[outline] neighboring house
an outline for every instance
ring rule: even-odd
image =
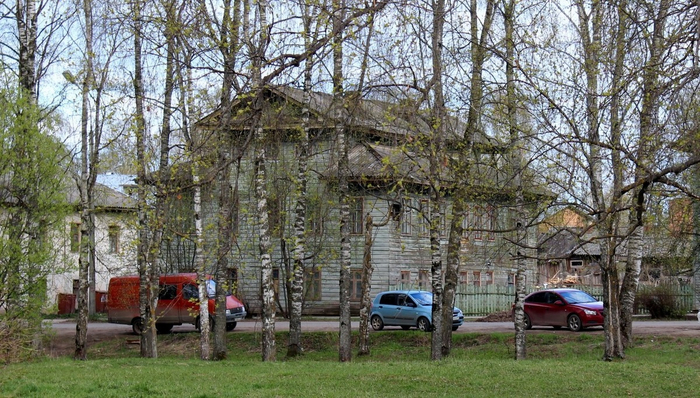
[[[567,284],[600,285],[600,249],[592,219],[582,212],[570,206],[544,219],[539,225],[538,258],[538,285],[560,285]],[[661,283],[688,284],[692,283],[692,257],[693,245],[691,200],[685,199],[674,199],[669,201],[665,210],[654,213],[653,222],[645,224],[643,239],[642,262],[640,273],[640,284],[657,285]],[[617,249],[616,258],[619,263],[625,263],[627,254],[625,242]]]
[[[351,251],[351,307],[355,310],[359,307],[364,241],[364,224],[368,214],[377,223],[387,223],[374,229],[372,294],[394,288],[430,289],[431,254],[426,217],[430,208],[426,177],[427,159],[410,146],[414,138],[429,131],[428,123],[419,118],[418,111],[385,101],[355,99],[348,108],[349,170],[347,176],[351,189],[350,217]],[[337,181],[336,121],[330,115],[332,95],[312,92],[310,125],[311,157],[309,164],[305,314],[337,313],[339,296],[339,227]],[[512,286],[515,281],[514,247],[511,242],[511,232],[514,218],[512,188],[507,185],[511,179],[499,171],[504,160],[497,154],[504,152],[495,140],[482,135],[474,144],[483,153],[472,169],[472,179],[479,182],[471,190],[465,225],[459,274],[459,285],[491,285]],[[267,90],[262,119],[269,140],[266,144],[270,224],[272,235],[274,274],[280,309],[285,309],[285,286],[291,267],[294,212],[293,183],[297,168],[295,145],[301,127],[302,91],[289,87],[274,87]],[[261,308],[260,268],[253,172],[254,168],[253,149],[242,146],[250,132],[248,103],[243,99],[235,102],[230,115],[231,146],[234,159],[242,149],[240,169],[232,171],[231,188],[238,206],[233,210],[234,238],[229,274],[239,298],[245,301],[251,313],[259,313]],[[202,216],[205,232],[215,230],[218,202],[217,186],[213,184],[202,188]],[[443,207],[440,229],[444,264],[451,206],[450,188],[455,182],[446,180],[447,202]],[[219,128],[223,115],[218,110],[196,124],[201,137]],[[464,126],[455,119],[449,119],[445,139],[446,145],[454,144],[464,132]],[[536,263],[528,259],[526,276],[528,284],[536,279]],[[529,245],[536,245],[536,232],[533,228],[529,235]],[[204,238],[211,246],[214,237]]]
[[[601,285],[600,258],[600,248],[591,230],[587,230],[591,224],[590,217],[573,207],[567,207],[544,219],[539,225],[538,230],[540,235],[538,241],[538,274],[536,284],[540,286],[587,285]]]
[[[96,244],[95,259],[95,282],[97,295],[96,308],[100,310],[110,277],[116,275],[121,275],[128,272],[134,273],[136,257],[134,248],[136,217],[136,201],[120,191],[132,184],[134,179],[127,176],[103,175],[99,177],[94,190],[95,208],[95,240]],[[80,241],[80,229],[79,196],[77,188],[74,184],[68,192],[68,201],[73,204],[76,211],[67,218],[65,224],[65,234],[57,238],[56,246],[58,253],[55,272],[47,277],[47,306],[60,305],[69,308],[58,308],[64,311],[74,309],[78,288],[78,265]],[[112,187],[102,184],[110,184]]]

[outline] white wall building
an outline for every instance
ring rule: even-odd
[[[112,276],[136,273],[136,201],[127,194],[130,186],[134,185],[133,178],[129,176],[109,174],[99,176],[95,189],[95,241],[96,245],[95,256],[95,276],[96,292],[106,292],[109,280]],[[64,300],[72,299],[69,295],[76,295],[78,288],[78,268],[80,237],[80,214],[78,210],[79,197],[77,189],[74,185],[68,193],[68,201],[75,205],[75,212],[67,217],[64,227],[64,233],[56,238],[57,255],[55,272],[47,277],[47,306],[49,310],[55,310],[55,306],[60,304],[59,295]],[[100,306],[99,301],[96,306],[99,312]],[[102,296],[98,293],[98,302]]]

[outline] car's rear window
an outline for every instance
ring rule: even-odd
[[[545,293],[547,292],[539,292],[531,295],[525,299],[525,302],[532,303],[546,303],[547,299]]]
[[[380,300],[380,304],[389,305],[397,305],[397,302],[398,294],[394,294],[393,293],[389,294],[385,294],[381,296]]]

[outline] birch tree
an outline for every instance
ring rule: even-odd
[[[18,59],[18,74],[21,87],[28,91],[29,95],[36,103],[37,93],[36,59],[37,43],[37,21],[38,17],[36,0],[16,0],[16,19],[17,23],[19,44]]]
[[[374,268],[372,261],[373,232],[375,227],[382,227],[388,224],[391,219],[388,214],[382,222],[375,224],[369,211],[366,215],[364,229],[364,241],[361,280],[361,291],[359,317],[359,325],[358,356],[370,355],[369,342],[369,335],[370,317],[372,301],[371,297],[372,279]],[[358,85],[358,92],[362,92],[364,88],[375,29],[375,24],[377,12],[372,12],[368,15],[367,34],[365,39],[363,56],[360,71],[360,75]]]
[[[182,43],[178,48],[178,52],[182,54],[181,59],[181,65],[175,69],[175,78],[180,89],[179,102],[179,110],[182,115],[182,129],[185,146],[184,157],[189,165],[192,178],[193,202],[192,213],[194,229],[191,238],[195,246],[194,261],[194,267],[198,275],[198,280],[200,343],[200,359],[207,360],[211,359],[210,343],[208,302],[209,298],[206,286],[206,266],[207,258],[204,252],[205,243],[202,216],[202,185],[211,178],[203,170],[210,164],[203,158],[205,154],[204,143],[210,141],[211,137],[195,135],[191,128],[190,120],[197,120],[200,115],[199,108],[195,102],[193,73],[194,67],[194,60],[199,52],[195,44],[187,36],[180,39]],[[198,23],[199,19],[195,18],[185,20],[181,14],[178,20],[182,27]],[[204,19],[204,26],[213,26],[208,19]],[[201,319],[206,319],[206,325],[202,326]]]
[[[481,114],[483,110],[484,91],[483,73],[490,43],[492,25],[495,13],[496,1],[488,0],[485,5],[483,21],[480,25],[478,4],[477,0],[471,0],[469,8],[470,16],[470,30],[468,46],[471,64],[471,73],[469,77],[470,89],[469,93],[466,125],[462,141],[458,145],[459,152],[457,163],[452,171],[457,184],[454,188],[454,195],[447,247],[447,270],[452,269],[455,275],[460,263],[461,241],[464,231],[463,224],[466,208],[466,201],[473,186],[476,182],[471,178],[470,171],[475,159],[474,144],[479,136]],[[450,347],[443,342],[443,348],[442,356],[449,355]]]
[[[78,321],[76,327],[75,348],[74,359],[87,360],[87,349],[86,345],[89,307],[88,309],[88,301],[92,301],[94,310],[94,274],[92,279],[93,289],[89,289],[90,281],[91,258],[90,254],[94,247],[94,240],[89,238],[94,236],[94,219],[92,211],[94,207],[92,189],[94,185],[94,164],[90,164],[93,168],[90,174],[89,162],[96,162],[94,148],[89,144],[95,140],[89,140],[88,114],[89,110],[89,94],[90,88],[93,83],[93,33],[92,0],[83,0],[83,11],[85,23],[85,71],[82,86],[81,139],[81,163],[79,188],[80,196],[81,221],[80,230],[81,235],[79,261]],[[91,300],[88,296],[91,291],[93,295]]]
[[[259,252],[261,264],[262,310],[263,335],[262,340],[262,361],[274,361],[276,357],[275,323],[276,313],[272,272],[271,249],[271,237],[268,220],[268,202],[266,164],[265,133],[261,119],[264,88],[262,74],[263,61],[268,40],[267,11],[268,5],[266,1],[261,1],[257,4],[258,26],[258,38],[248,44],[252,56],[251,79],[253,97],[252,108],[252,121],[251,125],[255,132],[255,197],[257,201],[256,212],[258,219],[259,245]]]
[[[293,274],[291,278],[291,302],[289,318],[289,337],[287,353],[286,357],[296,357],[304,351],[301,342],[302,323],[301,323],[305,269],[306,243],[306,228],[308,200],[307,196],[309,145],[309,126],[313,68],[315,59],[312,54],[304,61],[303,84],[304,96],[302,106],[302,116],[301,135],[296,148],[298,163],[295,185],[294,237],[293,252]],[[305,1],[303,6],[304,46],[307,50],[311,44],[312,20],[312,6]]]
[[[147,193],[146,182],[148,180],[147,169],[148,164],[144,107],[144,90],[142,54],[143,27],[142,20],[143,3],[139,0],[135,0],[131,6],[133,29],[134,53],[134,72],[133,85],[135,102],[134,127],[136,139],[137,165],[136,164],[138,182],[137,195],[138,232],[137,253],[137,265],[140,280],[139,295],[140,324],[139,328],[142,332],[140,336],[140,349],[142,357],[157,358],[157,341],[155,325],[158,289],[158,273],[153,263],[150,263],[150,242],[149,238]]]
[[[221,94],[221,103],[222,115],[217,148],[218,152],[219,188],[219,195],[218,240],[215,273],[215,278],[217,282],[216,303],[217,312],[214,333],[214,359],[218,360],[225,359],[227,354],[225,332],[226,317],[225,313],[226,303],[225,287],[223,283],[225,273],[228,268],[228,260],[233,238],[233,231],[232,216],[234,201],[231,183],[231,172],[234,147],[233,142],[227,130],[231,113],[231,97],[236,84],[235,78],[237,53],[239,49],[240,1],[225,1],[223,17],[221,22],[219,51],[222,57],[224,69]]]
[[[504,23],[505,41],[506,97],[505,97],[507,117],[506,125],[508,129],[510,157],[510,173],[513,179],[515,206],[515,250],[514,257],[516,273],[516,294],[514,311],[515,315],[515,360],[526,359],[526,342],[524,312],[526,258],[524,251],[527,246],[527,227],[528,223],[525,205],[523,182],[523,143],[517,120],[516,65],[514,36],[516,4],[515,0],[507,0],[502,2]]]
[[[343,89],[343,49],[344,31],[341,27],[341,22],[344,18],[345,1],[341,0],[333,0],[332,21],[334,34],[333,39],[333,72],[332,76],[333,90],[333,118],[335,122],[335,133],[338,151],[338,176],[340,232],[340,264],[339,287],[339,358],[341,362],[351,361],[351,334],[350,295],[349,291],[351,258],[349,228],[349,188],[347,179],[349,168],[347,141],[345,128],[346,112],[345,96]]]
[[[440,207],[442,191],[440,183],[440,162],[444,157],[442,141],[445,135],[446,115],[445,102],[443,90],[442,45],[445,20],[445,0],[434,0],[432,4],[433,12],[432,31],[431,38],[432,78],[430,82],[429,89],[433,92],[434,102],[432,109],[431,122],[432,129],[429,141],[429,156],[431,183],[432,208],[431,215],[436,218],[440,213]],[[443,289],[442,253],[440,248],[439,223],[430,218],[431,281],[433,296],[432,314],[431,359],[436,360],[442,359],[443,355],[449,355],[451,343],[452,313],[457,276],[457,264],[447,268],[444,273],[445,284]]]
[[[17,28],[10,32],[4,31],[3,39],[0,43],[0,64],[6,71],[10,71],[18,77],[20,86],[27,90],[29,96],[48,113],[52,112],[60,105],[52,102],[51,96],[41,97],[42,84],[50,69],[61,61],[61,55],[65,53],[67,45],[65,38],[69,36],[69,32],[74,15],[80,7],[66,7],[62,2],[53,0],[16,0],[0,2],[0,21],[6,29],[11,25]]]

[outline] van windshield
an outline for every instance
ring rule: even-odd
[[[213,279],[208,279],[206,283],[207,289],[207,293],[209,298],[215,298],[216,292],[216,283]],[[231,291],[226,291],[225,294],[227,296],[231,295]]]
[[[213,280],[210,279],[206,281],[207,293],[209,298],[213,298],[215,297],[216,289],[216,282]]]

